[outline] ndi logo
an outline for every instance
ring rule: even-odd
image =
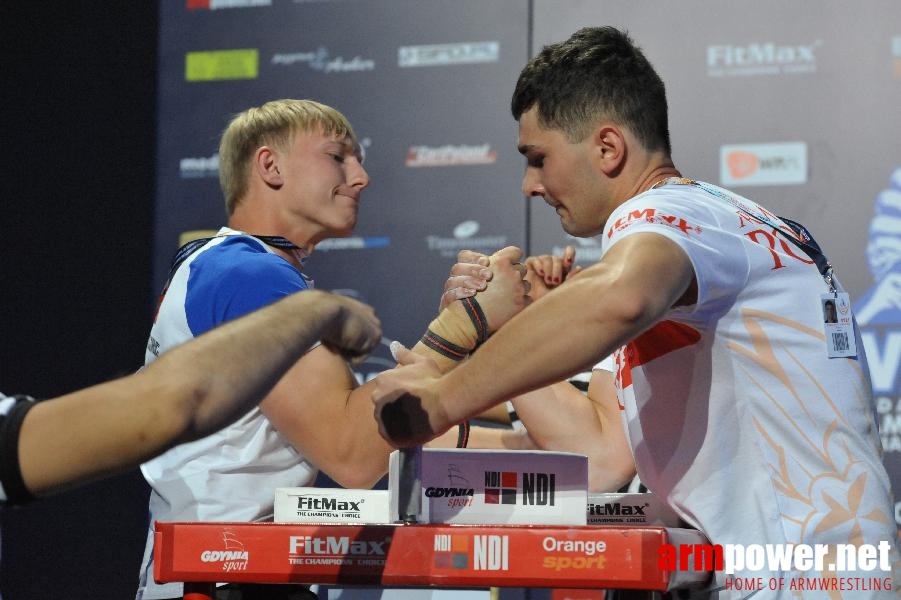
[[[487,504],[508,504],[515,505],[518,479],[515,472],[493,472],[484,472],[484,502]]]
[[[509,537],[505,535],[475,535],[473,539],[473,570],[505,571],[509,570]]]
[[[554,473],[535,473],[523,472],[521,480],[522,484],[521,495],[523,505],[554,506],[556,489]],[[516,504],[519,477],[516,472],[484,472],[484,503],[489,504]]]

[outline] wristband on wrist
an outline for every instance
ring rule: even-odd
[[[447,358],[455,361],[459,361],[465,358],[469,354],[470,350],[452,343],[436,333],[430,327],[420,340],[425,346]]]
[[[475,348],[479,334],[462,306],[452,305],[441,312],[429,325],[427,331],[420,341],[427,348],[445,358],[455,362],[462,360]]]
[[[470,424],[468,420],[465,420],[458,425],[458,431],[457,448],[466,448],[468,443],[470,432]]]
[[[476,348],[489,338],[489,333],[487,318],[478,301],[473,297],[469,297],[461,300],[466,311],[467,315],[475,328],[477,336],[476,341]]]
[[[505,404],[510,421],[511,426],[514,430],[518,431],[526,429],[518,415],[512,402],[507,400]]]

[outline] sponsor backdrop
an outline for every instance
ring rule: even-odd
[[[445,2],[397,1],[361,2],[219,1],[201,2],[164,2],[161,19],[156,280],[161,282],[183,231],[220,227],[225,217],[218,181],[218,136],[234,113],[276,98],[312,98],[338,108],[350,119],[361,141],[372,182],[362,199],[359,222],[354,237],[322,242],[306,268],[319,287],[342,290],[377,307],[387,337],[412,345],[435,314],[443,284],[458,249],[469,248],[490,253],[509,244],[523,246],[526,233],[524,206],[515,183],[522,163],[513,149],[517,125],[508,115],[508,94],[528,53],[528,5],[520,0]],[[359,371],[365,379],[393,364],[385,344]]]
[[[887,463],[898,491],[901,486],[901,264],[901,102],[901,4],[888,0],[849,4],[838,0],[760,1],[753,4],[684,0],[678,4],[562,0],[441,1],[170,0],[162,3],[160,18],[158,189],[154,272],[156,285],[163,280],[168,263],[184,232],[219,228],[225,218],[218,182],[217,138],[232,114],[277,97],[313,98],[334,106],[349,117],[363,143],[372,184],[364,196],[355,237],[322,243],[306,267],[319,287],[346,291],[372,304],[381,316],[386,337],[413,344],[433,315],[446,274],[461,247],[490,252],[509,244],[524,246],[533,254],[561,251],[566,244],[576,244],[579,262],[586,265],[599,258],[599,242],[568,238],[541,200],[524,200],[519,192],[523,161],[515,151],[516,125],[509,115],[509,97],[521,66],[541,45],[564,39],[584,25],[609,24],[628,28],[668,83],[675,162],[685,175],[724,185],[808,226],[826,250],[855,301],[869,357]],[[384,346],[358,373],[367,379],[391,364]]]

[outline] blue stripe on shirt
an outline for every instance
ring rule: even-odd
[[[286,259],[267,251],[256,241],[245,236],[230,236],[225,241],[201,253],[190,265],[185,304],[187,323],[195,337],[223,323],[270,304],[286,296],[309,288],[301,275]]]

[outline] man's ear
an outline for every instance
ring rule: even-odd
[[[279,187],[284,184],[284,180],[280,171],[279,163],[280,157],[278,153],[268,146],[263,146],[258,148],[254,156],[254,170],[266,183],[273,187]]]
[[[599,168],[607,175],[615,175],[623,166],[627,153],[627,147],[625,135],[619,127],[609,123],[597,126],[592,134],[595,152]]]

